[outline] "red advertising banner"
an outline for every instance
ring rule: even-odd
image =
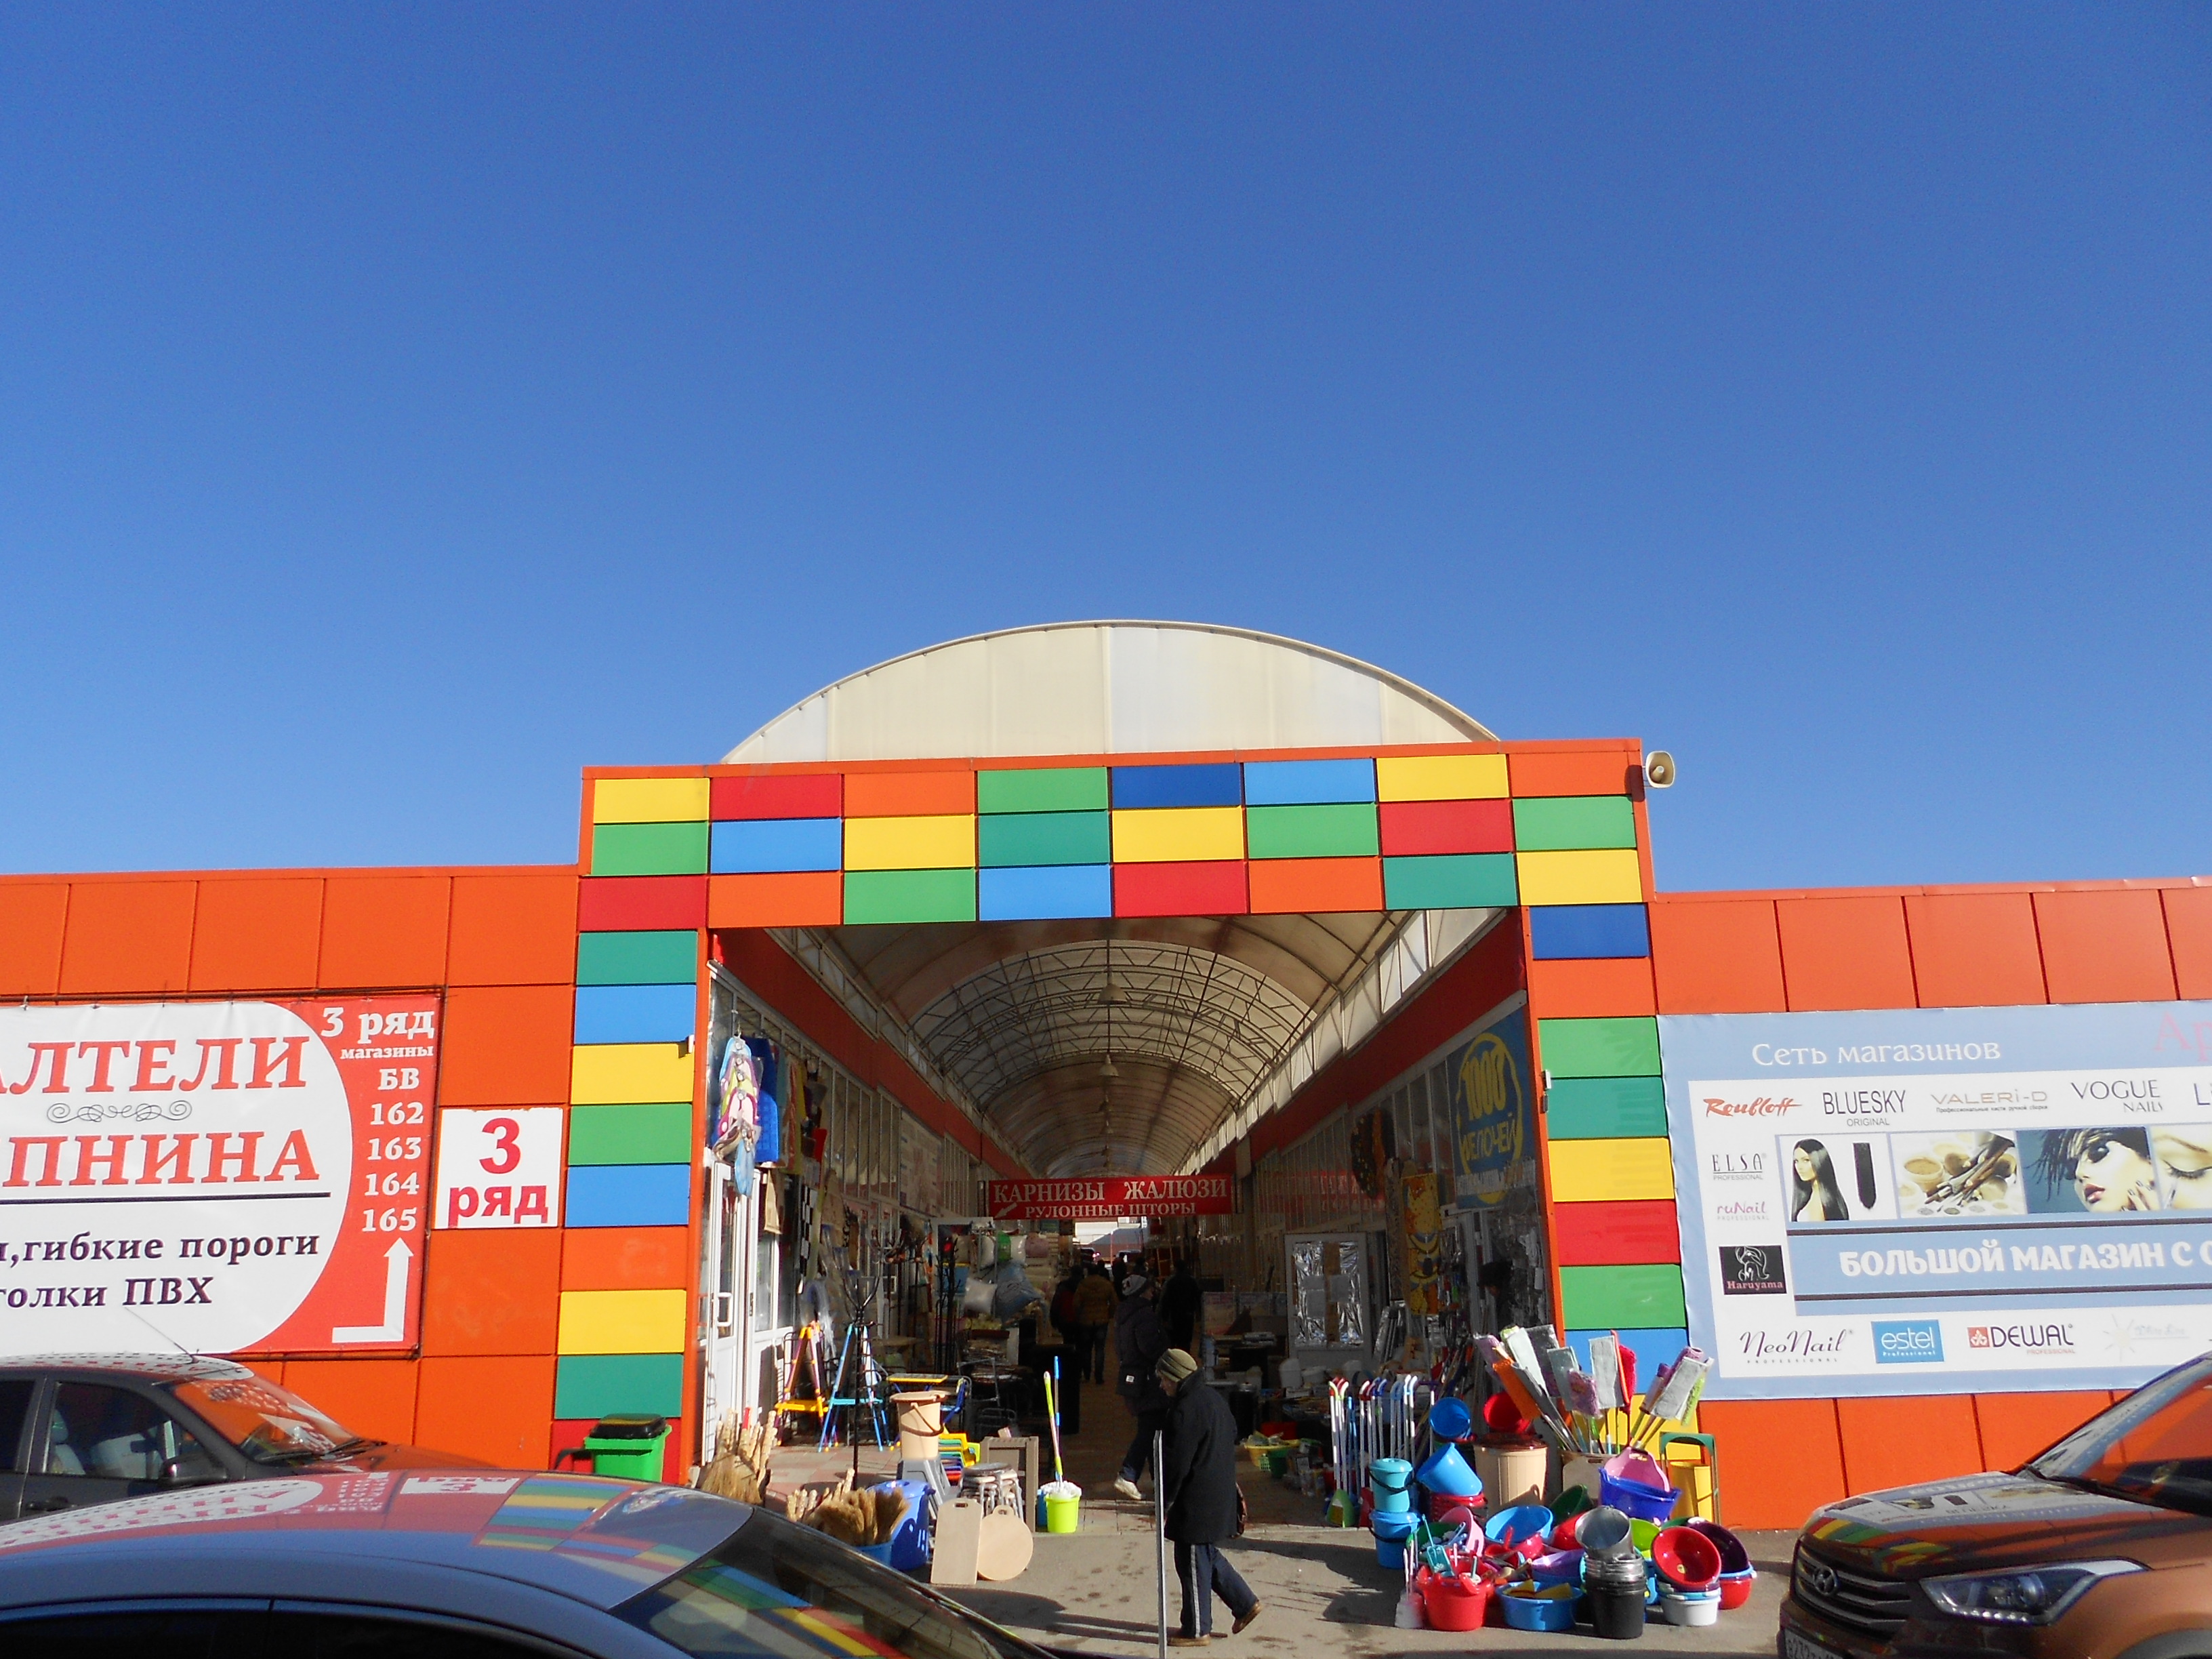
[[[416,1346],[441,1014],[439,998],[425,995],[309,1000],[25,1006],[0,1011],[0,1290],[7,1349],[25,1352],[397,1352]]]
[[[1123,1217],[1180,1217],[1231,1213],[1234,1210],[1233,1179],[1227,1176],[1198,1176],[999,1181],[988,1183],[987,1200],[991,1215],[997,1219],[1039,1219],[1110,1220]]]

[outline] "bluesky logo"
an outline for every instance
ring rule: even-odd
[[[1944,1356],[1940,1322],[1933,1320],[1872,1321],[1873,1343],[1877,1364],[1942,1363]]]

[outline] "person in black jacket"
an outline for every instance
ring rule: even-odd
[[[1188,1261],[1181,1261],[1160,1291],[1158,1312],[1171,1346],[1195,1353],[1198,1322],[1202,1304],[1202,1293]]]
[[[1231,1633],[1240,1633],[1258,1616],[1261,1604],[1218,1547],[1239,1532],[1240,1497],[1236,1480],[1237,1437],[1233,1415],[1217,1391],[1195,1379],[1196,1361],[1185,1351],[1170,1347],[1158,1362],[1159,1387],[1171,1400],[1158,1477],[1165,1503],[1165,1533],[1172,1542],[1182,1596],[1181,1633],[1169,1638],[1176,1645],[1194,1645],[1211,1639],[1212,1596],[1218,1592],[1234,1619]]]
[[[1169,1400],[1155,1382],[1154,1368],[1170,1345],[1152,1305],[1153,1287],[1142,1274],[1132,1273],[1124,1279],[1122,1300],[1116,1310],[1114,1336],[1118,1391],[1136,1419],[1136,1430],[1113,1486],[1121,1497],[1134,1501],[1143,1497],[1137,1483],[1150,1463],[1153,1434],[1164,1427]]]

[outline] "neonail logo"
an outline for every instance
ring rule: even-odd
[[[1793,1098],[1777,1099],[1763,1096],[1750,1101],[1733,1101],[1715,1097],[1705,1097],[1703,1103],[1706,1115],[1716,1117],[1760,1118],[1784,1115],[1796,1109],[1799,1103]]]

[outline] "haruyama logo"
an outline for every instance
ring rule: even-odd
[[[1705,1114],[1709,1117],[1734,1118],[1769,1118],[1784,1116],[1797,1109],[1800,1103],[1793,1097],[1777,1098],[1763,1096],[1749,1101],[1733,1101],[1719,1097],[1704,1097]]]

